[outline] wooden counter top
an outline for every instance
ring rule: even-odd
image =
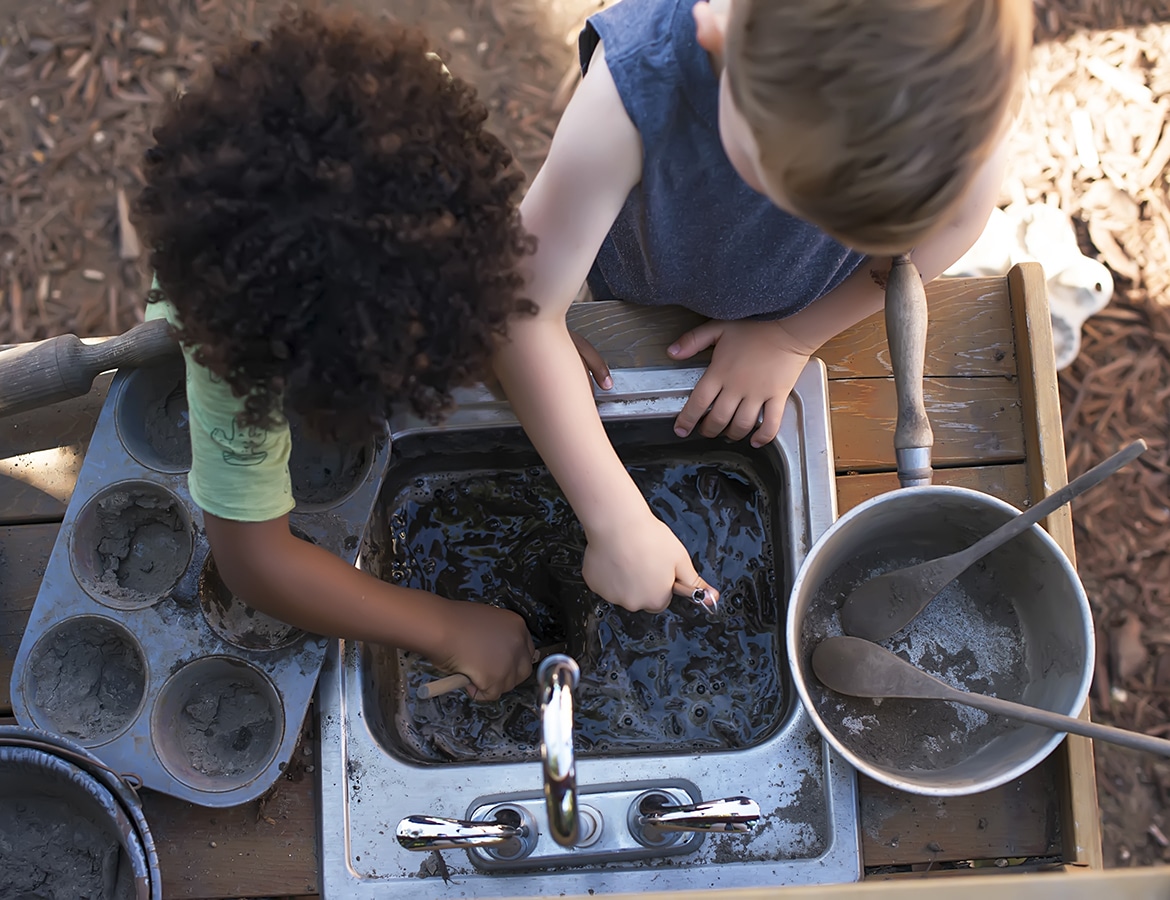
[[[935,482],[972,487],[1023,507],[1066,483],[1061,421],[1044,282],[1038,265],[1025,263],[1003,278],[938,280],[927,288],[931,315],[925,371],[925,398],[935,435]],[[1039,858],[1060,866],[1102,866],[1091,743],[1071,736],[1051,757],[1023,778],[985,794],[956,798],[928,798],[901,793],[861,777],[860,796],[864,862],[871,877],[953,861]],[[311,895],[317,890],[316,837],[316,781],[312,756],[302,754],[264,799],[229,809],[208,809],[144,791],[145,812],[158,848],[166,898],[224,898]],[[107,374],[87,397],[0,420],[0,721],[11,714],[9,687],[12,663],[109,382]],[[897,487],[892,440],[896,406],[882,316],[878,314],[831,342],[819,354],[827,366],[840,513],[872,496]],[[587,303],[573,307],[570,324],[592,340],[612,367],[671,365],[664,348],[700,318],[679,309],[645,309],[614,303]],[[1071,518],[1067,507],[1050,517],[1046,527],[1073,558]]]

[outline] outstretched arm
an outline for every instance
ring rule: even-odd
[[[476,699],[494,700],[529,676],[532,667],[533,641],[521,616],[486,604],[448,600],[426,592],[385,583],[345,563],[342,559],[291,534],[287,516],[262,522],[238,522],[204,514],[205,525],[215,563],[225,584],[241,601],[280,620],[313,633],[392,646],[422,654],[443,670],[465,674],[474,686]]]
[[[641,140],[625,111],[600,45],[593,55],[588,72],[562,116],[546,160],[520,207],[525,226],[539,241],[527,273],[526,295],[540,307],[537,316],[512,320],[508,340],[498,351],[494,367],[517,415],[583,525],[588,541],[582,573],[589,587],[609,601],[631,609],[662,610],[670,601],[674,582],[703,587],[686,550],[666,525],[654,516],[611,445],[598,415],[592,393],[565,323],[565,314],[628,194],[641,177]]]
[[[793,316],[773,322],[712,320],[684,334],[671,349],[671,356],[683,360],[714,344],[712,362],[676,421],[676,432],[688,435],[701,421],[700,432],[711,438],[721,433],[735,441],[752,434],[751,443],[758,447],[774,439],[779,429],[784,403],[805,362],[828,340],[883,308],[884,292],[873,277],[872,269],[889,270],[889,260],[868,261],[836,288]],[[996,203],[1006,163],[1006,147],[1003,141],[985,163],[953,212],[911,255],[925,283],[931,281],[962,256],[979,237]]]

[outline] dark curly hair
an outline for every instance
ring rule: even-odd
[[[522,178],[504,144],[484,128],[487,113],[470,85],[448,74],[422,32],[396,24],[347,14],[286,11],[265,41],[237,42],[218,55],[204,79],[166,108],[144,162],[145,185],[133,207],[161,292],[152,291],[150,300],[170,299],[182,324],[179,338],[245,402],[244,423],[268,428],[282,419],[285,402],[318,431],[333,434],[366,431],[386,416],[390,404],[405,399],[419,415],[436,421],[452,406],[450,389],[482,375],[511,315],[536,311],[519,293],[524,282],[516,266],[534,243],[520,225],[516,202]]]

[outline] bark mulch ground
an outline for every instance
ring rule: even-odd
[[[1170,737],[1170,297],[1170,0],[1035,0],[1037,41],[1031,83],[1003,199],[1053,202],[1074,218],[1085,251],[1107,263],[1117,278],[1112,305],[1086,323],[1081,355],[1059,378],[1070,476],[1075,476],[1139,435],[1151,445],[1143,457],[1074,507],[1078,562],[1094,607],[1099,639],[1092,712],[1098,720]],[[181,87],[203,61],[209,41],[258,30],[280,6],[272,0],[0,0],[0,344],[64,334],[95,335],[121,332],[140,319],[145,282],[141,246],[125,214],[126,202],[142,182],[137,162],[148,139],[151,117],[163,98]],[[577,81],[573,40],[582,17],[607,0],[353,0],[363,7],[425,24],[454,70],[476,83],[498,128],[531,178],[542,160],[558,116]],[[1098,781],[1108,865],[1133,865],[1170,860],[1170,764],[1098,743]]]

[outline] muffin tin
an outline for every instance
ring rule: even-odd
[[[232,806],[260,796],[276,779],[293,752],[329,643],[243,605],[226,587],[209,552],[202,516],[186,489],[190,452],[183,362],[178,356],[161,364],[117,373],[101,412],[16,658],[12,683],[13,710],[21,724],[65,735],[81,743],[114,770],[134,777],[146,787],[210,807]],[[391,446],[387,432],[361,448],[322,444],[305,435],[294,418],[292,471],[295,506],[289,525],[297,535],[354,564],[381,485]]]

